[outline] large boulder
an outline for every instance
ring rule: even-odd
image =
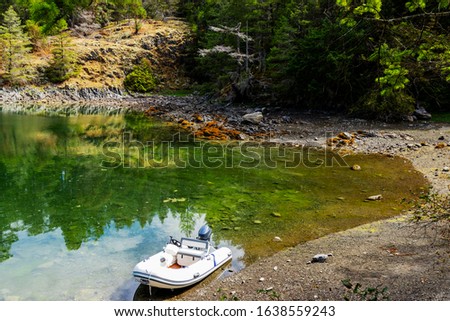
[[[425,110],[426,109],[420,106],[417,106],[416,110],[414,111],[413,116],[414,116],[419,120],[430,120],[432,117],[432,115]]]

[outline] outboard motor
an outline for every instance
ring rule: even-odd
[[[206,241],[210,241],[211,235],[212,235],[212,231],[210,227],[206,224],[200,228],[198,232],[198,236],[197,239]]]

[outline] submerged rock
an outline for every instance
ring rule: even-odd
[[[366,199],[370,201],[374,201],[381,200],[383,198],[381,194],[377,195],[370,196]]]

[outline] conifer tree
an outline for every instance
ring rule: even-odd
[[[14,85],[26,83],[32,79],[33,75],[33,69],[27,66],[29,59],[29,53],[31,49],[29,37],[23,32],[23,28],[21,25],[21,21],[18,15],[11,5],[8,10],[3,15],[3,23],[0,27],[0,44],[2,56],[1,64],[4,72],[3,77],[7,82]]]
[[[52,50],[53,58],[48,68],[46,73],[48,78],[51,82],[58,83],[62,82],[74,76],[78,73],[79,67],[76,54],[71,48],[71,42],[68,33],[65,29],[67,29],[67,25],[58,27],[61,31],[55,37],[53,44],[55,48]]]

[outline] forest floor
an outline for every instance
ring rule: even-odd
[[[170,299],[172,300],[301,300],[367,300],[376,295],[377,300],[450,300],[450,247],[448,241],[441,238],[439,225],[426,229],[412,222],[410,212],[397,217],[375,222],[313,240],[282,251],[270,257],[262,258],[240,271],[225,271],[228,276],[202,283]],[[258,110],[249,109],[237,115],[229,110],[224,111],[229,122],[221,128],[233,129],[242,132],[250,127],[254,133],[269,132],[263,139],[282,144],[294,145],[330,147],[341,153],[377,153],[403,157],[411,162],[429,181],[434,192],[448,194],[450,190],[450,125],[430,122],[419,122],[390,124],[323,114],[294,113],[290,111],[264,112],[264,119],[252,123],[236,121],[244,113],[254,113]],[[196,111],[190,115],[177,109],[177,119],[171,111],[166,110],[163,115],[173,120],[207,117]],[[333,253],[324,263],[308,263],[314,255],[320,253]],[[246,139],[262,139],[258,133]],[[178,121],[182,127],[184,121]],[[353,292],[358,283],[358,290]],[[222,114],[219,119],[226,118]]]

